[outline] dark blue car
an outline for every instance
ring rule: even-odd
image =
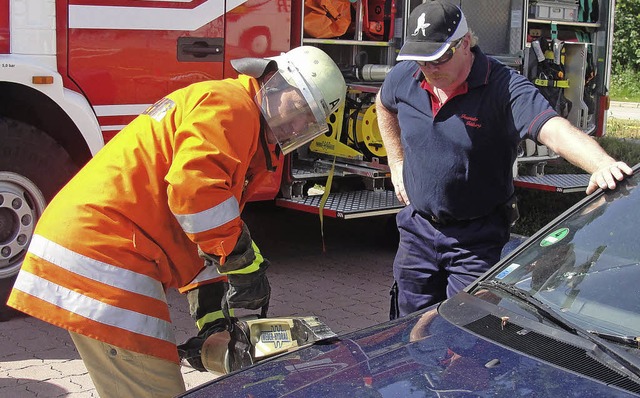
[[[640,176],[638,172],[613,191],[599,192],[586,198],[526,241],[464,291],[440,304],[400,319],[327,340],[269,359],[219,378],[185,393],[185,397],[467,397],[622,397],[640,395],[640,189],[636,189]]]

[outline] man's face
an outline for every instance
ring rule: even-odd
[[[312,90],[296,70],[283,72],[291,74],[288,79],[282,76],[280,71],[272,76],[264,83],[255,100],[260,109],[268,127],[268,139],[270,143],[278,142],[283,154],[287,154],[312,140],[329,129],[325,119],[323,111],[312,96]]]
[[[316,121],[307,103],[298,90],[292,88],[282,91],[280,96],[274,99],[273,103],[269,105],[270,112],[273,114],[272,119],[272,127],[277,128],[286,132],[293,132],[298,133],[306,129],[309,124]]]
[[[286,143],[297,136],[306,132],[311,125],[315,126],[316,120],[309,106],[299,91],[294,88],[289,88],[279,92],[279,96],[271,96],[269,99],[268,108],[270,116],[269,127],[272,133],[267,135],[268,142],[273,144],[279,143],[286,147]]]
[[[428,83],[440,89],[453,89],[465,81],[468,73],[468,69],[469,58],[464,54],[468,51],[469,41],[466,35],[457,44],[457,46],[452,46],[440,59],[433,62],[418,62],[422,72],[427,80]]]

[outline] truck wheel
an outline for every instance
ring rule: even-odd
[[[0,117],[0,321],[6,321],[17,313],[5,304],[25,255],[37,222],[47,203],[72,176],[77,170],[67,152],[53,139],[37,128],[15,120]]]

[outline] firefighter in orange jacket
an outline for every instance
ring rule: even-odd
[[[202,332],[222,318],[221,303],[224,294],[230,308],[259,309],[269,304],[270,288],[265,272],[268,263],[259,252],[240,216],[247,197],[268,175],[270,166],[279,154],[275,143],[285,155],[328,130],[326,119],[344,100],[346,85],[336,64],[319,48],[303,46],[269,59],[244,58],[231,63],[240,74],[237,79],[201,82],[171,93],[146,110],[111,140],[52,200],[39,221],[7,305],[68,330],[101,397],[175,396],[185,390],[165,292],[169,288],[179,288],[189,296],[190,310]]]

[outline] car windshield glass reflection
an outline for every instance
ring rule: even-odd
[[[569,320],[586,329],[604,333],[640,336],[640,242],[637,237],[640,226],[640,190],[635,189],[638,179],[638,173],[616,189],[596,198],[576,213],[551,228],[524,251],[512,259],[494,274],[491,279],[516,287],[526,292]]]

